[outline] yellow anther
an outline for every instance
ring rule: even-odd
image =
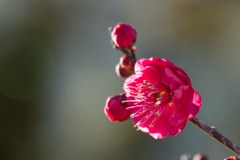
[[[160,116],[160,115],[159,111],[154,114],[159,116]]]
[[[162,95],[166,93],[165,91],[161,91],[160,94]]]

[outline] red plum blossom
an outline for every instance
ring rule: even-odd
[[[153,138],[158,139],[166,138],[165,137],[170,135],[175,136],[185,128],[188,119],[194,118],[199,111],[201,104],[201,98],[199,94],[192,88],[191,82],[187,74],[180,68],[176,66],[172,63],[165,59],[152,58],[148,59],[141,59],[136,62],[134,70],[135,70],[135,74],[126,79],[123,87],[126,93],[127,100],[124,102],[128,103],[127,109],[131,112],[131,117],[133,118],[133,122],[138,129],[146,133],[149,133]]]

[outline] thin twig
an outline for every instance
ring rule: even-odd
[[[189,119],[190,123],[191,122],[202,130],[216,140],[226,147],[239,156],[240,156],[240,147],[235,144],[221,134],[214,128],[212,128],[205,124],[203,122],[196,118]]]

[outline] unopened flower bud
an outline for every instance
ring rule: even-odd
[[[207,156],[201,153],[196,153],[198,154],[194,155],[193,160],[208,160]]]
[[[120,58],[120,64],[125,66],[128,67],[134,68],[135,62],[134,58],[130,57],[132,56],[125,56],[127,55],[123,56]]]
[[[131,45],[136,41],[136,36],[137,34],[135,29],[130,25],[123,23],[118,23],[113,29],[111,33],[111,38],[115,45],[120,48],[127,48]]]
[[[126,100],[126,96],[125,93],[122,93],[120,94],[108,97],[107,101],[106,99],[106,104],[104,108],[104,111],[107,117],[108,117],[110,121],[124,121],[130,118],[130,111],[126,109],[127,105],[127,102],[123,102]]]
[[[129,77],[134,71],[134,69],[124,66],[120,64],[117,64],[115,68],[116,74],[120,77]]]
[[[224,160],[236,160],[238,159],[234,156],[230,156],[232,157],[225,158]]]
[[[126,56],[122,56],[120,59],[120,60],[119,64],[116,65],[115,70],[118,76],[121,77],[128,77],[134,72],[134,68],[135,62],[134,58],[124,55]]]

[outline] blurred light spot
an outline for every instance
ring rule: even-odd
[[[186,153],[187,154],[183,154],[180,158],[180,160],[190,160],[190,154]]]

